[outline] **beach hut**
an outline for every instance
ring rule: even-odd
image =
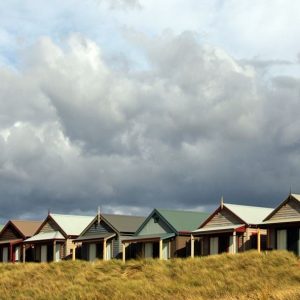
[[[133,257],[138,258],[153,258],[168,259],[174,257],[185,257],[190,255],[189,243],[191,232],[197,228],[208,216],[208,214],[203,212],[180,211],[176,210],[154,209],[132,237],[123,240],[123,249],[127,248],[134,245],[135,252]],[[123,261],[127,259],[125,251],[123,250]]]
[[[268,233],[267,246],[270,249],[286,250],[291,251],[300,256],[300,194],[289,194],[289,196],[282,202],[266,217],[261,225],[261,228],[266,228]]]
[[[34,235],[24,241],[24,243],[34,248],[34,260],[38,262],[42,262],[57,261],[70,258],[75,254],[75,248],[73,242],[91,222],[95,216],[67,215],[49,213]]]
[[[257,249],[266,248],[266,230],[261,230],[257,227],[267,215],[271,213],[272,209],[264,207],[250,206],[224,203],[223,198],[218,208],[204,221],[199,228],[192,233],[192,252],[195,251],[193,246],[195,238],[198,242],[200,255],[212,255],[226,252],[229,253],[236,253],[251,249]]]
[[[122,258],[122,240],[127,238],[133,235],[145,219],[145,217],[126,215],[102,214],[98,213],[77,239],[73,240],[75,244],[81,244],[81,259],[92,261],[98,259],[109,260],[113,258]],[[130,256],[130,247],[127,250],[127,255]]]
[[[27,245],[23,244],[24,240],[31,237],[41,225],[42,221],[22,220],[9,220],[2,229],[0,233],[0,260],[3,262],[18,262],[25,261],[25,256],[29,262],[33,260],[32,248]]]

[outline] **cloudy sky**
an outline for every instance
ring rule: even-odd
[[[100,204],[104,212],[147,214],[154,207],[178,209],[212,210],[223,194],[226,202],[273,207],[288,194],[291,185],[293,192],[300,192],[300,20],[300,2],[296,0],[245,1],[193,0],[62,0],[44,1],[37,0],[21,1],[0,1],[0,220],[15,218],[45,217],[49,208],[52,212],[94,214]]]

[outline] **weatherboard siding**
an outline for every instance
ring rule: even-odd
[[[210,221],[202,227],[205,228],[211,227],[228,226],[234,224],[239,224],[241,223],[238,218],[234,216],[231,212],[225,209],[223,209],[214,215]]]
[[[0,237],[0,240],[6,240],[19,239],[21,238],[19,234],[16,231],[10,224],[3,232]]]
[[[114,233],[114,231],[106,224],[102,221],[100,221],[99,225],[98,223],[96,220],[83,235],[84,236],[88,236],[100,234],[107,233]]]
[[[42,232],[47,232],[60,231],[60,229],[58,225],[51,219],[48,219],[41,229],[40,230],[39,232],[44,233]]]
[[[71,253],[71,249],[73,249],[74,248],[73,239],[67,239],[65,243],[65,255],[66,257],[70,255]]]
[[[152,216],[154,217],[150,218],[148,222],[147,222],[139,233],[138,235],[158,234],[168,233],[172,233],[172,230],[166,225],[164,221],[159,218],[156,221],[156,216]]]
[[[294,218],[299,218],[300,216],[300,202],[292,198],[290,198],[269,220],[278,220]]]

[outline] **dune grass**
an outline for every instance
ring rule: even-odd
[[[289,252],[274,252],[264,253],[251,252],[235,255],[221,255],[191,259],[176,259],[167,261],[147,260],[129,261],[125,264],[116,260],[107,262],[99,261],[92,263],[80,261],[66,261],[57,263],[43,264],[28,263],[24,264],[0,264],[0,299],[7,299],[126,299],[241,299],[300,299],[300,260]]]

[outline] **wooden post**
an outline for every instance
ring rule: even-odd
[[[122,243],[122,260],[124,264],[126,260],[126,244],[124,243]]]
[[[163,259],[163,240],[160,239],[159,244],[159,259]]]
[[[267,249],[270,249],[271,248],[270,237],[270,231],[268,228],[267,233]]]
[[[235,254],[236,252],[236,247],[237,249],[236,244],[237,246],[236,241],[237,243],[236,238],[236,233],[234,230],[233,235],[233,243],[232,248],[233,246],[232,253]]]
[[[298,256],[300,256],[300,229],[299,227],[298,240]]]
[[[201,256],[205,255],[204,254],[204,242],[205,240],[202,236],[200,241],[201,245]]]
[[[104,239],[103,242],[103,260],[106,260],[107,257],[106,252],[107,251],[106,246],[106,239]]]
[[[191,258],[194,258],[194,237],[191,233]]]
[[[56,240],[54,240],[53,243],[53,262],[56,262]]]
[[[10,262],[14,262],[13,253],[13,247],[11,243],[10,245]]]
[[[244,232],[243,235],[243,252],[245,252],[245,246],[247,237],[246,236],[246,232]]]
[[[76,244],[73,245],[72,259],[74,262],[76,259]]]
[[[23,244],[22,247],[22,251],[23,257],[22,262],[25,263],[26,259],[26,245]]]
[[[261,250],[261,235],[260,228],[258,228],[257,233],[257,251],[260,252]]]

